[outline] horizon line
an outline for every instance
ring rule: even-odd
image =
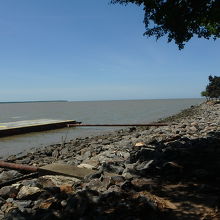
[[[139,101],[150,100],[167,100],[184,99],[205,99],[201,97],[190,98],[184,97],[186,98],[156,98],[140,99],[105,99],[101,100],[103,99],[97,100],[35,100],[19,101],[0,101],[0,104],[15,103],[30,103],[47,102],[89,102],[106,101],[137,101],[141,100]]]

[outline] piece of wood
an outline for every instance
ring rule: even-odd
[[[86,176],[94,173],[98,171],[96,171],[89,169],[85,168],[81,168],[74,166],[63,164],[59,164],[55,163],[53,164],[49,164],[45,166],[38,168],[38,171],[40,175],[48,174],[59,175],[71,176],[79,179],[83,179]]]
[[[0,161],[0,167],[5,168],[16,170],[26,171],[31,172],[37,172],[38,170],[38,168],[36,167],[23,164],[12,163],[3,161]]]
[[[125,126],[134,127],[140,126],[138,127],[153,126],[157,126],[155,127],[159,126],[157,127],[162,126],[168,126],[171,124],[163,123],[156,123],[140,124],[84,124],[76,123],[74,124],[67,124],[67,127],[97,127],[101,126],[106,127],[121,127]]]
[[[96,171],[86,168],[81,168],[74,166],[65,164],[61,164],[55,163],[46,165],[42,167],[38,167],[20,164],[12,163],[1,161],[0,162],[0,167],[16,170],[32,172],[34,173],[38,172],[40,176],[41,175],[50,175],[50,174],[54,175],[58,175],[71,176],[79,179],[83,179],[84,177],[88,175],[93,174],[98,171]]]
[[[67,127],[67,124],[71,124],[78,123],[76,124],[80,123],[73,120],[61,120],[43,119],[39,119],[37,120],[29,120],[12,122],[4,123],[0,123],[0,137],[11,136],[11,135],[22,134],[26,133],[43,131],[48,130],[63,128]]]

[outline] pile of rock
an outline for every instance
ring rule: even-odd
[[[204,103],[198,106],[193,107],[179,114],[168,118],[162,121],[176,123],[167,127],[151,128],[130,128],[94,137],[78,138],[67,143],[58,144],[39,149],[22,157],[10,156],[7,160],[12,162],[40,166],[56,162],[93,170],[96,172],[82,180],[70,177],[56,176],[42,176],[38,178],[25,180],[0,188],[0,204],[1,208],[0,215],[8,219],[18,216],[22,219],[40,218],[45,219],[68,219],[74,217],[84,219],[110,219],[115,218],[120,219],[124,218],[135,219],[171,219],[170,210],[175,210],[176,206],[168,200],[154,193],[161,188],[161,183],[173,181],[174,183],[188,181],[210,181],[220,183],[220,104],[210,104]],[[0,183],[23,174],[16,171],[1,170]]]

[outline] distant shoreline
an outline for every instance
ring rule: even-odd
[[[158,98],[152,99],[117,99],[101,100],[102,99],[98,100],[93,99],[95,100],[49,100],[43,101],[39,100],[35,101],[0,101],[0,104],[21,103],[40,103],[44,102],[42,103],[49,102],[101,102],[118,101],[139,101],[162,100],[172,100],[189,99],[201,99],[205,100],[205,98],[204,98],[198,97],[200,98],[160,98],[156,99]]]
[[[19,101],[5,102],[0,102],[0,104],[7,104],[22,103],[40,103],[45,102],[43,103],[47,102],[51,102],[49,103],[54,102],[69,102],[66,100],[54,100],[50,101]]]

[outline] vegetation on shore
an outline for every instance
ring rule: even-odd
[[[208,99],[219,99],[220,97],[220,77],[216,76],[214,76],[214,77],[210,75],[208,79],[209,79],[209,83],[206,87],[206,90],[201,92],[201,96],[206,97]]]

